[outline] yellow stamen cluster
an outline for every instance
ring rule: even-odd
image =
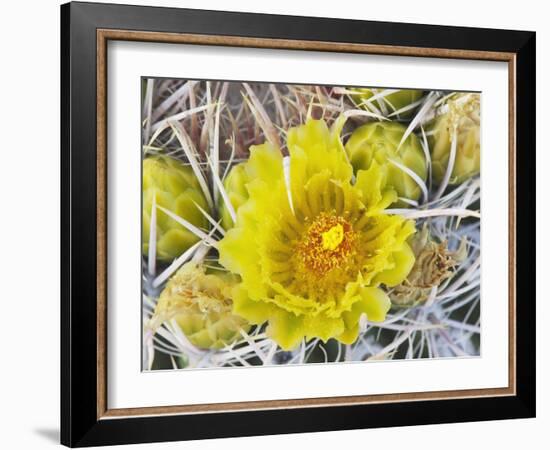
[[[305,267],[312,273],[320,277],[338,267],[342,267],[348,258],[354,251],[354,245],[356,238],[356,234],[350,224],[342,217],[329,214],[322,212],[310,225],[303,239],[298,243],[297,247],[299,259]]]

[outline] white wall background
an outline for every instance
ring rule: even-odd
[[[2,137],[0,171],[0,272],[3,313],[0,322],[0,447],[38,449],[55,446],[58,442],[59,398],[59,90],[59,0],[3,1],[0,17],[1,68],[0,75],[0,129]],[[550,326],[544,322],[550,314],[549,298],[544,291],[544,278],[550,267],[546,254],[550,251],[547,229],[550,215],[545,208],[550,191],[545,181],[550,163],[550,154],[539,138],[537,142],[537,211],[537,268],[538,406],[536,419],[312,434],[134,446],[127,448],[190,449],[217,449],[223,446],[224,450],[299,448],[333,449],[348,445],[359,448],[458,449],[491,447],[503,450],[525,447],[542,448],[547,440],[546,430],[550,425],[550,390],[547,382],[550,372],[548,353],[544,343],[550,341]],[[282,0],[263,2],[248,0],[176,0],[152,1],[128,0],[128,3],[287,14],[532,30],[537,31],[537,129],[543,138],[549,116],[545,109],[549,101],[549,78],[550,31],[547,22],[549,15],[543,2],[534,0],[491,2],[464,0],[448,3],[437,0],[394,0],[390,2],[361,2],[350,0],[326,0],[310,1]]]

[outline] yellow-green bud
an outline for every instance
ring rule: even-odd
[[[395,122],[372,122],[357,128],[347,142],[345,147],[355,172],[369,169],[373,160],[386,168],[387,175],[386,186],[391,187],[396,191],[399,197],[416,200],[420,197],[421,190],[416,181],[408,174],[396,165],[390,162],[390,160],[409,169],[425,182],[427,175],[427,169],[425,157],[420,143],[417,137],[412,132],[399,148],[399,145],[406,130],[402,124]],[[395,206],[406,206],[405,202],[397,202]]]
[[[423,94],[423,90],[402,89],[371,101],[373,106],[381,112],[385,116],[400,110],[416,102],[422,98]],[[351,88],[353,92],[352,97],[358,106],[364,109],[368,109],[365,103],[373,96],[382,93],[384,89]],[[395,119],[409,119],[417,108],[413,107],[395,115]]]
[[[428,141],[431,153],[433,179],[435,183],[440,183],[443,179],[447,169],[453,138],[456,132],[456,154],[453,168],[448,184],[458,184],[478,174],[480,170],[480,94],[468,93],[466,94],[456,94],[449,98],[443,106],[444,112],[433,120],[427,129],[429,136]]]
[[[148,253],[149,248],[150,229],[153,197],[156,201],[156,205],[164,208],[198,227],[207,227],[207,221],[196,205],[206,210],[207,202],[191,167],[185,166],[176,159],[164,156],[152,156],[143,160],[143,221],[142,246],[144,255]],[[156,255],[159,260],[169,261],[179,256],[200,239],[179,223],[157,208],[156,213]]]
[[[237,281],[231,274],[215,270],[208,274],[203,266],[193,263],[187,263],[182,266],[168,282],[160,296],[150,326],[155,329],[165,322],[174,319],[190,342],[195,346],[202,349],[220,349],[242,339],[241,329],[248,333],[251,325],[244,319],[232,313],[231,292]]]
[[[224,187],[235,213],[241,205],[246,202],[249,196],[245,185],[250,182],[250,178],[245,169],[245,163],[241,163],[232,167],[224,180]],[[222,227],[227,230],[233,227],[234,225],[232,218],[224,201],[222,200],[219,207],[219,212]]]

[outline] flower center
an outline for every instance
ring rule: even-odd
[[[327,231],[322,233],[322,243],[323,249],[328,250],[335,250],[340,244],[344,238],[344,230],[342,225],[339,223],[332,227]]]
[[[309,272],[321,277],[333,269],[343,266],[347,259],[354,251],[354,243],[356,235],[352,227],[343,217],[330,215],[326,213],[321,213],[310,225],[301,241],[297,244],[297,255],[300,261]]]

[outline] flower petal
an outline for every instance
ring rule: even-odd
[[[355,303],[350,311],[344,312],[343,317],[346,327],[345,331],[336,338],[345,344],[350,344],[356,341],[359,331],[359,321],[362,314],[366,314],[369,321],[378,322],[385,320],[386,314],[389,310],[391,306],[390,299],[382,289],[374,287],[361,287],[359,290],[360,300]]]
[[[389,310],[391,306],[390,300],[387,294],[382,289],[373,287],[364,287],[360,289],[362,300],[357,305],[362,308],[362,312],[366,313],[367,317],[369,321],[378,322],[385,320],[386,314]]]
[[[280,345],[279,346],[285,350],[292,350],[301,342],[305,335],[303,320],[303,318],[292,313],[288,313],[281,310],[274,310],[273,314],[270,316],[269,325],[267,329],[267,334]]]
[[[345,326],[342,318],[329,318],[325,316],[319,317],[320,316],[314,317],[309,316],[304,319],[304,324],[306,331],[306,335],[308,340],[316,337],[325,342],[332,337],[342,334],[345,330]]]
[[[379,165],[376,161],[373,161],[368,170],[359,170],[357,173],[357,180],[355,186],[363,193],[363,202],[371,214],[383,210],[398,199],[396,191],[391,187],[386,186],[387,181],[387,167]]]
[[[408,244],[404,242],[401,251],[395,252],[391,254],[390,259],[393,260],[394,267],[377,275],[376,281],[384,284],[389,287],[397,285],[404,281],[414,265],[415,259],[414,253]]]
[[[291,157],[291,168],[294,163],[293,159],[301,159],[306,165],[306,179],[301,181],[306,182],[309,177],[323,170],[329,170],[332,178],[339,180],[348,181],[352,178],[353,171],[341,144],[340,138],[335,134],[338,130],[337,126],[334,134],[331,134],[326,124],[323,120],[309,120],[303,125],[289,129],[287,137],[287,144]]]
[[[272,313],[272,307],[267,303],[260,301],[252,300],[249,296],[242,284],[235,287],[232,292],[233,302],[233,313],[244,318],[252,324],[259,325],[267,321]]]
[[[260,179],[267,183],[275,182],[281,179],[283,175],[283,158],[279,149],[273,145],[267,142],[263,144],[250,147],[250,157],[246,165],[245,169],[249,178],[252,179]]]

